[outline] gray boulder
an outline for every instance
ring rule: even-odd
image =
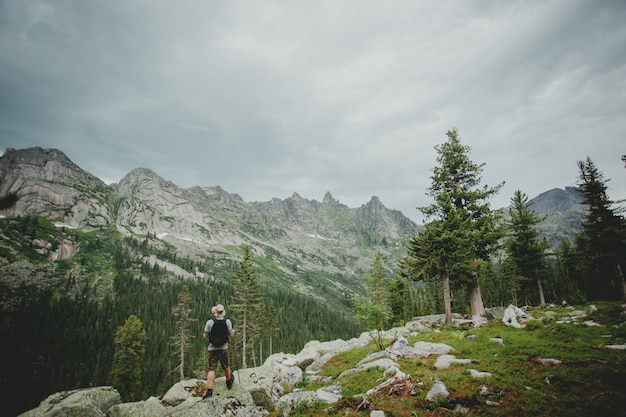
[[[445,344],[439,343],[435,343],[419,341],[414,344],[414,350],[418,356],[428,356],[432,354],[437,355],[441,355],[446,354],[455,349],[450,346]]]
[[[426,400],[430,402],[435,402],[447,398],[450,394],[447,388],[443,382],[439,380],[435,380],[432,387],[429,391],[426,396]]]
[[[108,409],[117,404],[121,403],[121,397],[117,390],[109,386],[75,390],[61,392],[51,395],[41,402],[38,407],[21,414],[19,417],[53,417],[74,416],[97,417],[104,417]]]

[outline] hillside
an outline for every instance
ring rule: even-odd
[[[31,214],[43,216],[58,224],[87,231],[113,226],[124,235],[144,239],[157,246],[171,245],[180,256],[199,262],[217,258],[239,259],[241,245],[251,245],[255,256],[263,261],[261,268],[268,281],[310,293],[317,284],[330,280],[329,290],[355,294],[360,286],[349,277],[367,268],[376,252],[381,252],[391,268],[403,251],[406,240],[417,232],[418,226],[398,211],[387,209],[377,197],[358,208],[350,208],[340,203],[327,192],[322,202],[306,200],[296,194],[284,200],[276,199],[261,203],[249,203],[219,187],[198,186],[184,189],[160,177],[148,169],[136,168],[115,184],[109,186],[78,167],[60,151],[40,148],[30,148],[21,150],[7,150],[0,162],[0,195],[16,191],[21,198],[14,208],[3,214],[13,216]],[[315,277],[325,275],[306,284],[301,277],[304,271]]]
[[[217,379],[213,397],[202,401],[207,383],[201,375],[176,383],[162,396],[136,402],[122,402],[119,394],[113,387],[97,387],[54,394],[22,417],[37,417],[49,413],[60,415],[71,410],[82,415],[102,413],[119,417],[143,415],[188,417],[212,415],[255,416],[432,416],[464,415],[481,416],[550,416],[566,414],[575,417],[616,417],[625,415],[626,390],[623,383],[626,372],[624,307],[614,303],[602,304],[573,307],[550,306],[522,311],[513,307],[489,310],[497,318],[477,324],[457,317],[452,325],[442,326],[440,316],[418,317],[402,326],[381,333],[386,347],[381,350],[366,332],[357,338],[325,342],[311,341],[297,354],[280,353],[271,356],[259,367],[235,370],[236,380],[232,389],[227,389],[223,375]],[[514,311],[517,326],[507,325],[504,316]]]

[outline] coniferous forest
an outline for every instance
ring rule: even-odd
[[[177,346],[172,339],[176,333],[176,318],[172,313],[179,293],[187,286],[191,298],[189,305],[193,321],[190,329],[191,343],[187,349],[184,369],[185,377],[206,378],[206,344],[202,338],[204,324],[211,317],[210,308],[218,302],[227,306],[228,316],[237,324],[237,313],[230,309],[234,294],[232,279],[238,266],[236,262],[221,265],[212,271],[216,276],[223,277],[212,282],[177,278],[157,266],[150,268],[130,256],[135,251],[152,252],[175,261],[173,253],[166,253],[129,238],[123,239],[113,230],[89,233],[60,231],[55,233],[70,233],[87,248],[73,259],[60,261],[51,266],[45,264],[46,273],[55,284],[48,287],[37,284],[12,288],[6,284],[1,288],[3,304],[0,326],[7,363],[3,368],[0,390],[6,398],[5,404],[13,404],[10,415],[33,407],[51,393],[74,388],[110,384],[113,359],[115,352],[114,339],[117,330],[131,314],[140,320],[147,336],[145,351],[141,358],[141,383],[137,392],[124,393],[126,398],[140,398],[163,393],[179,380]],[[261,288],[268,311],[258,313],[266,316],[270,310],[275,317],[276,327],[272,340],[273,353],[298,351],[310,340],[329,340],[354,337],[358,332],[357,325],[349,315],[312,298],[288,290]],[[14,232],[26,237],[53,232],[54,228],[46,219],[34,216],[12,219],[0,219],[4,231],[9,223]],[[113,271],[110,292],[102,287],[110,285],[67,272],[80,269],[81,264]],[[265,357],[270,353],[268,338],[260,334],[258,339]],[[31,251],[31,261],[47,264],[36,252]],[[187,260],[177,260],[189,268],[193,263]],[[255,351],[257,364],[261,363],[260,353]],[[199,268],[211,268],[211,265],[192,265]],[[101,275],[92,269],[92,277]]]

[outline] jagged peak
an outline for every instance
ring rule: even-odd
[[[20,163],[21,162],[28,162],[34,165],[42,165],[49,161],[54,160],[75,166],[78,168],[64,152],[54,148],[45,148],[38,146],[20,149],[10,148],[6,148],[1,158],[6,160],[8,162]]]
[[[323,203],[332,203],[336,202],[333,197],[331,193],[328,191],[327,191],[324,196],[323,199]]]

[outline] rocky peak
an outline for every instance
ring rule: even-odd
[[[30,214],[40,214],[53,219],[62,221],[73,227],[82,227],[88,229],[99,227],[111,223],[111,215],[107,204],[112,190],[101,180],[78,167],[60,150],[33,147],[19,150],[8,148],[0,159],[0,196],[15,191],[20,198],[9,214],[13,215]]]

